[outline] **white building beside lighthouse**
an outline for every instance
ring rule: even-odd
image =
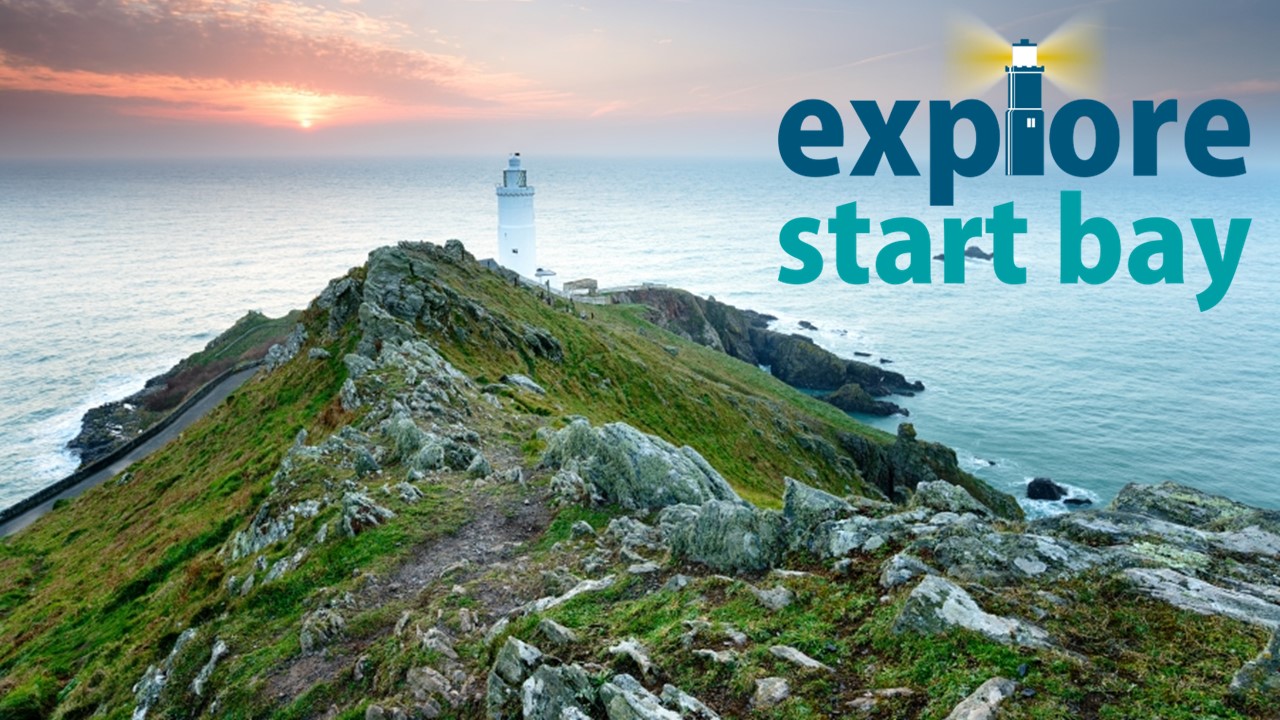
[[[526,172],[521,166],[520,153],[512,153],[509,158],[507,167],[503,172],[502,182],[496,189],[498,200],[498,263],[503,266],[529,279],[534,279],[537,269],[533,201],[534,188],[527,184]]]

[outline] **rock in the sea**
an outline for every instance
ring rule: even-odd
[[[893,628],[896,633],[911,632],[928,635],[944,632],[954,628],[965,628],[1001,643],[1036,648],[1047,648],[1053,646],[1047,633],[1041,628],[1020,620],[993,615],[982,610],[969,594],[956,584],[934,575],[928,575],[911,593],[895,621]]]
[[[665,508],[659,517],[660,527],[674,555],[704,564],[719,571],[757,571],[770,568],[780,559],[786,548],[787,541],[782,516],[775,511],[758,509],[745,503],[715,499],[699,505],[680,504]]]
[[[1065,498],[1068,494],[1067,490],[1049,478],[1045,477],[1036,477],[1027,485],[1026,492],[1027,499],[1056,501]]]
[[[953,709],[945,720],[996,720],[1000,705],[1015,693],[1018,684],[1013,681],[999,676],[986,681],[975,691]]]
[[[687,446],[679,448],[657,437],[645,434],[624,423],[611,423],[595,429],[584,419],[577,419],[554,434],[549,441],[542,461],[546,466],[558,469],[570,464],[576,465],[576,471],[591,488],[593,496],[628,509],[658,509],[679,503],[699,504],[713,499],[743,506],[747,505],[724,479],[694,450]]]
[[[826,402],[846,412],[865,414],[884,417],[896,414],[910,416],[909,411],[890,401],[874,399],[862,386],[854,383],[849,383],[821,398]]]

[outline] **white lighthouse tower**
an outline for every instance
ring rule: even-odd
[[[503,182],[497,186],[498,206],[498,234],[499,264],[529,279],[534,279],[537,271],[533,202],[534,188],[527,184],[526,172],[521,166],[521,158],[518,152],[510,155],[507,167],[503,172]]]

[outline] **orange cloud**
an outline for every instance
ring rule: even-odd
[[[242,122],[269,125],[301,125],[363,122],[428,117],[482,117],[555,113],[574,104],[569,95],[536,87],[530,80],[514,74],[489,71],[461,57],[399,47],[415,33],[403,23],[371,17],[348,6],[333,11],[289,0],[266,2],[259,0],[70,0],[56,4],[0,0],[0,90],[52,93],[122,99],[118,112],[175,119]]]

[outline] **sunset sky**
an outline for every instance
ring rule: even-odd
[[[1089,27],[1105,62],[1089,95],[1108,101],[1122,116],[1131,99],[1178,97],[1183,121],[1196,101],[1226,96],[1244,105],[1254,126],[1254,150],[1265,155],[1277,148],[1270,132],[1280,114],[1280,52],[1275,51],[1280,9],[1272,0],[1058,2],[992,0],[967,4],[961,17],[945,2],[661,0],[0,0],[0,157],[493,153],[515,146],[546,153],[769,155],[780,116],[796,100],[817,96],[843,106],[852,98],[924,100],[962,96],[947,60],[957,21],[992,28],[1004,37],[1043,39],[1065,24]],[[979,82],[963,90],[1000,103],[1000,89]],[[1054,90],[1045,103],[1059,104],[1070,96]],[[923,130],[923,117],[916,117],[913,138]]]

